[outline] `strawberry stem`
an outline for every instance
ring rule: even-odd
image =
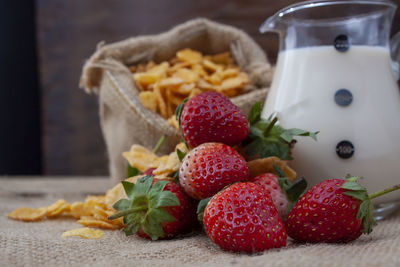
[[[165,140],[166,136],[164,134],[158,141],[152,152],[154,153],[152,154],[156,154],[159,150],[161,146]]]
[[[278,120],[278,119],[276,116],[269,124],[267,128],[266,128],[264,132],[264,136],[267,136],[270,131],[271,130]]]
[[[376,192],[370,195],[369,194],[369,199],[373,199],[380,196],[396,190],[400,189],[400,184],[394,186],[393,187],[387,188],[383,190]]]
[[[146,206],[139,206],[141,207],[136,207],[125,210],[122,211],[112,215],[108,217],[108,220],[113,220],[118,218],[129,214],[134,212],[147,210],[149,208]]]

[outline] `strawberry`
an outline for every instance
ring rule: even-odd
[[[279,215],[282,219],[286,218],[288,207],[289,202],[286,196],[286,195],[279,185],[278,176],[272,173],[267,173],[256,176],[249,181],[252,182],[263,187],[266,192],[270,195],[278,211]]]
[[[155,168],[149,168],[142,174],[147,175],[153,175],[153,170],[154,172]]]
[[[231,251],[252,253],[259,252],[272,248],[277,248],[285,246],[287,237],[284,225],[279,217],[277,210],[272,201],[271,197],[259,186],[253,183],[246,182],[244,183],[236,183],[221,191],[211,198],[204,211],[203,220],[205,230],[210,239],[222,249]]]
[[[347,180],[339,179],[334,179],[326,180],[310,188],[301,198],[290,211],[286,223],[288,235],[294,239],[303,242],[349,242],[355,240],[363,233],[369,234],[376,223],[372,216],[373,207],[371,201],[373,198],[395,190],[400,189],[400,185],[369,195],[364,187],[358,184],[357,179],[360,177],[348,177]]]
[[[198,200],[206,198],[214,195],[224,187],[235,182],[246,181],[249,177],[249,169],[247,163],[239,153],[231,147],[221,143],[205,143],[188,152],[182,161],[179,173],[179,180],[182,187],[189,196]]]
[[[152,240],[172,238],[178,234],[188,231],[196,220],[195,210],[195,206],[193,202],[183,191],[177,183],[170,181],[156,179],[151,176],[146,176],[138,180],[136,184],[124,181],[122,182],[125,192],[129,199],[121,199],[112,206],[119,212],[109,217],[109,221],[123,216],[125,226],[124,231],[126,235],[136,234],[141,237],[146,238],[151,238]]]
[[[249,124],[245,116],[238,107],[233,104],[228,98],[221,94],[216,92],[203,92],[193,97],[181,106],[177,107],[177,117],[180,123],[183,138],[190,148],[194,148],[201,144],[208,142],[220,142],[232,146],[240,143],[248,135],[249,129]]]
[[[283,221],[286,221],[286,218],[290,209],[297,200],[306,188],[307,184],[304,178],[299,179],[295,183],[291,184],[287,178],[284,175],[283,171],[276,166],[274,166],[281,177],[273,173],[267,173],[261,174],[250,179],[249,181],[261,186],[271,197],[278,211],[279,215]]]

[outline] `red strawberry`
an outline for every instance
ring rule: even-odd
[[[187,155],[183,158],[179,174],[179,180],[181,185],[187,194],[193,198],[200,200],[212,196],[226,186],[236,182],[249,180],[249,169],[247,163],[239,153],[231,147],[220,143],[205,143],[188,152]]]
[[[154,172],[155,168],[149,168],[142,174],[147,175],[153,175],[153,170]]]
[[[363,233],[369,234],[376,223],[372,216],[373,207],[371,203],[371,199],[386,193],[399,189],[400,185],[373,194],[368,196],[366,189],[357,183],[358,177],[349,177],[347,180],[337,179],[326,180],[314,186],[306,192],[290,211],[286,223],[288,235],[296,240],[304,242],[349,242],[356,239]]]
[[[278,211],[279,215],[282,220],[285,220],[287,215],[288,211],[289,200],[288,200],[285,192],[281,188],[278,180],[278,176],[272,173],[267,173],[256,176],[249,181],[261,186],[271,197]]]
[[[183,137],[186,143],[192,148],[207,142],[220,142],[232,146],[238,144],[247,137],[249,130],[249,124],[245,116],[238,107],[233,104],[228,98],[221,94],[216,92],[203,92],[193,97],[185,103],[183,108],[179,107],[177,112]]]
[[[144,238],[159,239],[167,239],[172,238],[178,234],[189,231],[196,219],[195,210],[195,206],[193,202],[175,182],[155,179],[151,176],[146,176],[138,180],[136,184],[124,181],[122,181],[125,191],[129,199],[122,199],[115,203],[113,207],[119,212],[109,217],[110,220],[124,216],[124,221],[125,225],[124,232],[128,235],[136,234]]]
[[[286,222],[287,215],[290,209],[298,200],[301,195],[307,187],[307,182],[303,177],[294,182],[295,183],[290,182],[288,178],[286,178],[284,172],[280,168],[275,165],[273,165],[276,172],[279,176],[273,173],[265,173],[254,177],[249,181],[259,185],[264,188],[265,191],[269,193],[277,209],[282,220]]]
[[[272,248],[277,248],[285,246],[287,237],[285,229],[271,198],[261,187],[253,183],[248,182],[234,184],[212,197],[205,209],[203,216],[204,227],[207,234],[211,239],[215,243],[221,248],[225,250],[251,253],[263,251]]]

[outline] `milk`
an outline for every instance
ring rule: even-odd
[[[353,175],[365,177],[361,182],[371,193],[396,184],[400,184],[400,94],[392,70],[389,49],[369,46],[351,46],[347,52],[341,53],[335,50],[334,46],[320,46],[322,47],[303,48],[288,50],[279,53],[274,79],[262,114],[265,119],[272,113],[277,113],[281,125],[287,128],[299,128],[311,131],[320,131],[317,142],[307,137],[298,137],[293,153],[294,160],[290,165],[297,171],[300,176],[304,175],[311,185],[330,178],[344,178],[349,172]],[[354,146],[354,155],[347,159],[340,158],[336,153],[336,145],[343,140],[349,140]],[[335,92],[343,87],[352,93],[353,99],[349,106],[343,107],[336,104],[334,98]],[[400,200],[400,192],[394,192],[377,199],[376,203]]]

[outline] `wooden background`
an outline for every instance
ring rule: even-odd
[[[158,33],[167,30],[177,24],[196,17],[206,17],[219,22],[229,24],[242,29],[252,36],[260,46],[264,48],[270,60],[274,63],[278,46],[278,38],[273,34],[262,35],[258,33],[258,27],[267,18],[283,7],[299,1],[283,0],[278,1],[264,0],[231,1],[223,0],[203,0],[199,1],[181,0],[122,0],[118,1],[108,0],[71,0],[65,1],[37,0],[37,24],[42,103],[43,159],[43,173],[49,175],[74,175],[78,174],[91,175],[103,175],[108,173],[106,153],[99,123],[97,99],[96,95],[87,95],[77,87],[83,62],[95,51],[96,44],[102,41],[110,43],[137,35]],[[397,32],[400,28],[400,15],[397,11],[392,32]],[[400,0],[395,1],[399,6]]]

